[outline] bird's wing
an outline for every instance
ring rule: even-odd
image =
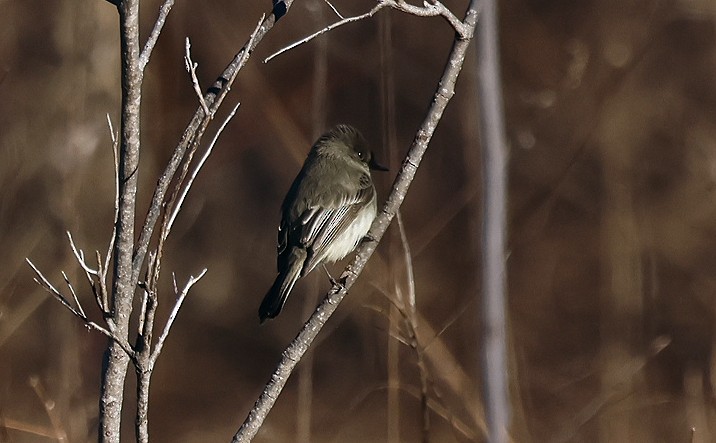
[[[309,254],[304,265],[302,275],[305,275],[326,258],[327,250],[335,239],[342,235],[355,219],[357,214],[374,198],[375,190],[370,181],[370,177],[366,175],[361,181],[362,188],[355,192],[344,192],[329,201],[323,201],[318,205],[310,207],[302,214],[300,232],[301,232],[300,243],[308,250]]]

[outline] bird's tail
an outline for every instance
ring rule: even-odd
[[[286,269],[279,273],[275,281],[265,296],[259,308],[259,313],[260,323],[262,323],[267,319],[276,317],[281,311],[286,301],[296,282],[301,277],[302,263],[300,260],[293,260]]]

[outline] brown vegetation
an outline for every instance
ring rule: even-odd
[[[714,337],[716,240],[716,128],[712,103],[716,103],[716,11],[709,1],[509,1],[501,2],[503,78],[511,156],[509,275],[514,436],[516,441],[627,441],[708,442],[716,438],[712,366]],[[84,250],[105,249],[113,215],[112,152],[105,114],[118,118],[119,72],[116,10],[106,2],[40,2],[0,2],[0,239],[0,266],[0,441],[42,441],[43,435],[67,436],[67,442],[95,440],[100,362],[106,339],[83,325],[37,287],[23,259],[28,256],[58,283],[65,269],[89,304],[91,296],[64,237],[67,229]],[[260,59],[333,20],[325,2],[299,1],[259,47],[230,94],[243,103],[196,182],[167,246],[158,316],[167,316],[172,304],[171,271],[182,281],[208,267],[209,271],[184,304],[154,373],[150,407],[152,439],[159,442],[227,441],[244,418],[286,346],[306,317],[300,293],[312,303],[329,285],[321,272],[301,284],[279,319],[259,328],[255,310],[274,276],[276,227],[280,202],[316,134],[312,112],[315,41],[261,65]],[[453,394],[479,392],[479,288],[480,170],[473,57],[439,128],[401,211],[414,267],[417,312],[439,339],[426,339],[431,385],[431,435],[436,442],[482,440],[475,398]],[[390,352],[389,297],[406,290],[400,235],[394,225],[358,282],[320,336],[312,354],[310,441],[382,442],[398,428],[401,441],[420,441],[420,379],[415,352],[403,344]],[[382,145],[380,26],[377,16],[326,34],[326,125],[345,121],[360,127],[394,171],[423,116],[454,34],[443,20],[412,17],[391,11],[397,145]],[[154,183],[197,103],[183,66],[184,37],[189,35],[201,85],[209,85],[269,6],[228,2],[178,2],[150,63],[144,101],[139,213],[145,212]],[[293,377],[256,441],[293,441],[300,420],[298,377]],[[388,411],[389,373],[397,375],[399,411]],[[345,16],[365,12],[365,3],[335,4]],[[460,15],[466,5],[451,0],[447,6]],[[142,9],[147,21],[154,15],[156,1]],[[384,198],[391,177],[376,185]],[[130,401],[125,411],[129,425],[134,415]],[[450,371],[429,366],[442,361]]]

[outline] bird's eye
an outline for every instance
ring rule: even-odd
[[[357,153],[359,158],[362,159],[364,158],[364,155],[362,151],[358,151],[358,153]]]

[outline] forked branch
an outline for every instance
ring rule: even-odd
[[[443,16],[454,29],[461,39],[468,39],[472,37],[473,28],[468,27],[462,22],[445,6],[437,0],[430,2],[425,2],[423,7],[412,5],[402,0],[379,0],[377,4],[370,10],[366,13],[355,16],[344,18],[329,2],[328,4],[341,19],[310,35],[283,48],[264,59],[264,64],[276,57],[290,50],[309,42],[319,36],[346,24],[356,22],[371,17],[382,9],[387,7],[416,16],[425,17]]]
[[[134,359],[135,353],[130,344],[112,331],[108,328],[104,327],[89,319],[76,296],[73,288],[64,272],[62,274],[65,281],[69,288],[77,307],[73,306],[66,297],[58,289],[54,287],[44,275],[34,264],[28,257],[26,261],[35,273],[34,281],[50,294],[74,315],[80,319],[88,328],[99,332],[115,342],[132,358]]]

